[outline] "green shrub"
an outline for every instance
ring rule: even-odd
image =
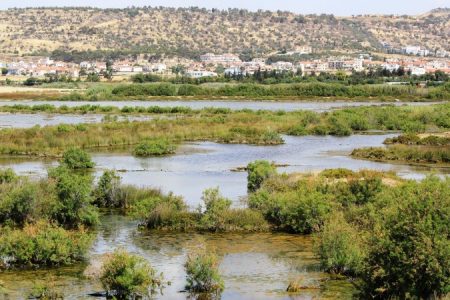
[[[42,204],[39,198],[39,188],[37,184],[30,183],[23,181],[17,184],[14,184],[8,187],[4,187],[1,191],[0,206],[0,223],[8,223],[22,226],[27,222],[31,222],[36,216],[34,215],[38,205]]]
[[[18,267],[31,266],[35,267],[48,266],[55,266],[71,264],[82,260],[90,245],[92,237],[84,231],[69,231],[46,222],[41,221],[33,225],[27,225],[22,229],[12,229],[8,227],[1,228],[0,235],[0,258],[4,265],[8,267]]]
[[[205,211],[202,217],[201,222],[206,228],[210,229],[219,228],[223,226],[224,218],[223,213],[231,208],[232,201],[220,195],[219,188],[214,188],[210,189],[203,191],[202,199],[205,205]]]
[[[133,152],[134,155],[142,157],[153,156],[157,156],[171,154],[175,153],[176,148],[173,144],[166,140],[162,140],[161,139],[157,140],[149,140],[141,142],[140,144],[136,146]]]
[[[308,132],[303,124],[299,124],[289,129],[287,132],[288,135],[299,136],[303,136],[308,134]]]
[[[365,178],[361,179],[351,179],[348,183],[349,189],[352,194],[354,198],[354,203],[359,205],[368,203],[380,192],[382,191],[382,177],[376,176],[369,176]]]
[[[352,134],[352,130],[345,120],[333,116],[328,120],[329,126],[329,134],[339,136],[348,136]]]
[[[320,124],[315,126],[312,129],[312,133],[315,135],[323,136],[328,134],[329,132],[329,128],[327,126]]]
[[[197,220],[196,214],[189,212],[185,203],[182,198],[170,194],[167,196],[155,196],[146,198],[136,204],[134,208],[135,214],[134,212],[135,217],[140,215],[140,219],[144,219],[147,227],[151,229],[173,230],[180,231],[185,231],[196,227]]]
[[[364,131],[369,129],[369,124],[366,118],[360,117],[355,117],[350,120],[350,126],[352,130],[357,131]]]
[[[14,181],[18,178],[14,171],[12,169],[8,168],[9,169],[0,170],[0,184],[9,183],[13,182]]]
[[[280,230],[291,232],[308,234],[320,230],[326,218],[336,204],[333,201],[333,195],[316,190],[316,186],[309,187],[308,183],[301,181],[294,189],[275,191],[268,193],[264,188],[251,195],[248,200],[250,208],[258,210],[265,216],[266,220],[274,225]]]
[[[194,293],[220,293],[224,288],[224,284],[219,272],[219,260],[216,254],[212,253],[201,252],[189,255],[185,264],[185,268],[187,275],[187,280],[186,289]]]
[[[369,212],[375,225],[370,228],[371,233],[368,243],[368,254],[365,260],[366,266],[362,275],[362,297],[368,297],[381,299],[394,298],[409,298],[426,299],[442,296],[449,292],[450,282],[450,196],[449,192],[450,178],[442,180],[435,177],[429,177],[421,182],[411,181],[398,187],[387,189],[378,195],[374,206]]]
[[[247,187],[249,192],[254,192],[259,189],[264,180],[275,174],[276,174],[276,168],[273,163],[266,161],[254,161],[256,162],[249,163],[247,167],[248,176],[247,177]]]
[[[70,169],[84,169],[93,168],[94,164],[91,159],[90,155],[83,150],[78,148],[71,148],[63,153],[62,163],[67,167]]]
[[[157,273],[146,260],[139,256],[133,255],[121,250],[117,250],[109,256],[103,265],[100,280],[108,295],[117,299],[138,299],[146,297],[150,297],[162,291],[164,285],[162,275]]]
[[[314,249],[316,253],[320,258],[322,267],[328,272],[339,274],[355,275],[361,272],[365,254],[362,245],[360,233],[351,225],[347,223],[342,213],[336,213],[329,216],[321,231],[315,236],[315,245]]]
[[[120,195],[119,191],[120,187],[120,177],[114,171],[106,170],[99,179],[97,186],[94,192],[95,203],[98,207],[113,208],[124,208],[124,204],[121,200],[119,196]]]
[[[260,136],[260,144],[269,145],[274,145],[283,144],[284,142],[284,141],[280,134],[274,131],[268,130],[270,131],[266,131],[261,135]]]
[[[79,175],[71,172],[66,168],[62,166],[49,171],[49,176],[55,183],[55,189],[58,201],[53,210],[53,218],[66,227],[76,227],[82,225],[94,225],[98,223],[98,212],[92,204],[93,200],[91,196],[92,192],[92,178],[88,176]]]
[[[351,154],[353,157],[374,160],[401,161],[405,161],[411,163],[425,163],[430,164],[443,163],[445,164],[450,163],[450,148],[446,146],[442,147],[425,147],[415,146],[393,145],[386,148],[375,147],[363,148],[353,150]]]

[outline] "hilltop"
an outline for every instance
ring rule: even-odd
[[[0,11],[0,53],[21,54],[40,53],[57,50],[74,51],[85,51],[112,50],[133,51],[144,50],[148,52],[172,54],[188,57],[198,57],[199,54],[208,52],[261,53],[267,54],[282,49],[292,49],[303,46],[310,46],[316,51],[338,51],[345,52],[358,50],[371,51],[380,50],[383,44],[399,47],[413,44],[433,50],[450,50],[450,9],[435,10],[421,16],[374,16],[370,15],[346,17],[336,17],[332,15],[302,15],[289,12],[251,11],[237,9],[221,10],[193,8],[142,7],[121,9],[73,8],[39,8],[11,9]]]

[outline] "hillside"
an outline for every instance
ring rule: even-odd
[[[131,50],[141,48],[168,53],[175,53],[190,57],[207,52],[228,52],[241,53],[249,50],[258,53],[268,53],[285,48],[290,49],[307,45],[311,46],[316,50],[375,50],[381,48],[381,42],[385,42],[398,46],[404,46],[410,44],[425,46],[431,50],[439,49],[450,50],[450,11],[442,9],[419,16],[357,16],[345,18],[338,18],[331,15],[300,15],[288,12],[270,12],[266,11],[252,12],[236,9],[224,11],[193,8],[145,8],[111,9],[79,8],[46,8],[12,9],[0,11],[0,53],[26,54],[60,49],[69,50]]]

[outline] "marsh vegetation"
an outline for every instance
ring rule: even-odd
[[[9,129],[0,131],[0,153],[6,155],[51,156],[58,156],[67,149],[75,147],[94,150],[103,148],[136,145],[149,139],[166,141],[172,143],[187,141],[209,140],[224,143],[234,143],[264,145],[274,145],[284,143],[279,134],[285,133],[293,135],[324,135],[347,136],[353,133],[364,132],[368,130],[400,130],[406,132],[423,132],[427,130],[445,130],[449,128],[450,112],[449,103],[434,106],[417,108],[405,107],[371,107],[343,109],[329,113],[318,113],[303,111],[292,112],[246,111],[233,112],[228,110],[199,111],[193,114],[173,119],[159,119],[143,122],[108,122],[97,124],[64,125],[44,127],[35,127],[28,129]]]

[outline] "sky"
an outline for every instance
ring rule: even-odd
[[[106,8],[120,8],[132,6],[159,6],[182,7],[196,6],[200,7],[225,9],[228,8],[245,8],[251,10],[286,10],[304,14],[315,13],[331,13],[340,16],[347,16],[359,14],[408,14],[412,15],[424,13],[434,8],[441,7],[450,7],[450,0],[225,0],[127,0],[31,0],[0,0],[0,9],[16,7],[57,6],[92,6]]]

